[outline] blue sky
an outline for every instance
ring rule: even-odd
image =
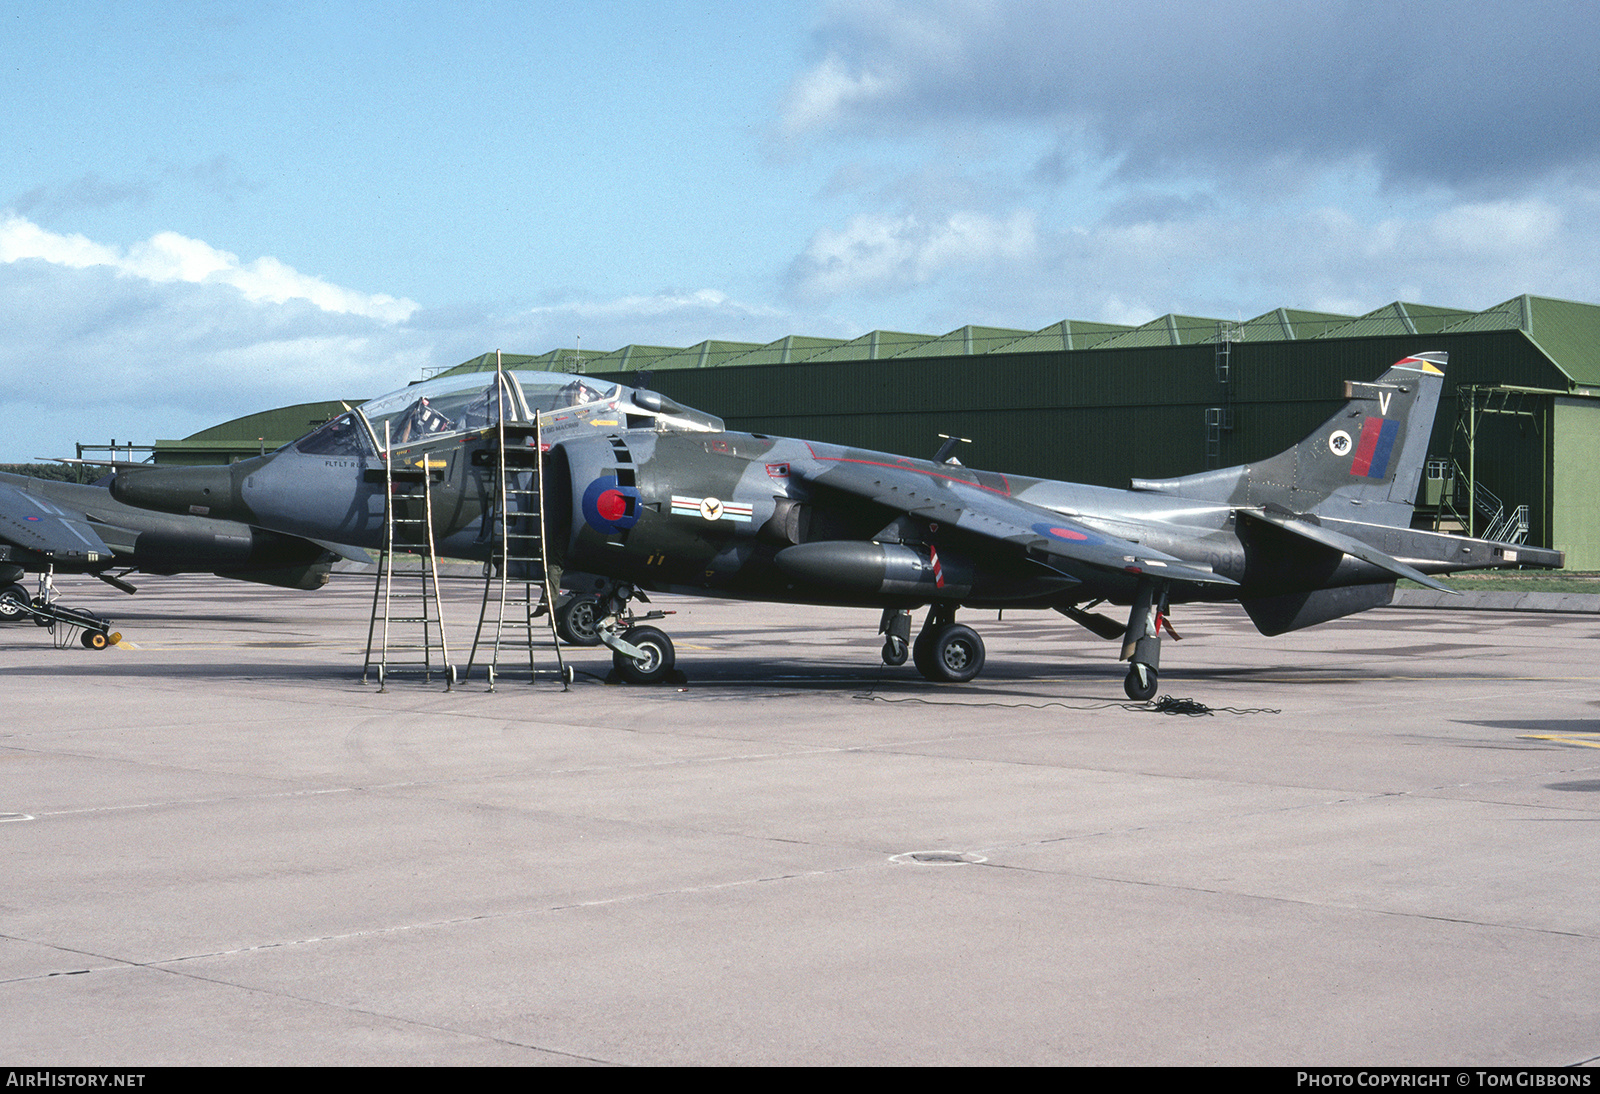
[[[1481,309],[1522,292],[1600,302],[1600,65],[1600,8],[1585,3],[1371,2],[1076,3],[1071,0],[858,0],[853,3],[25,3],[2,9],[0,227],[0,463],[71,452],[71,443],[178,437],[236,415],[300,400],[372,396],[484,351],[772,339],[792,333],[849,337],[874,327],[940,333],[968,323],[1033,329],[1066,317],[1137,323],[1168,311],[1244,319],[1280,305],[1360,313],[1397,299]]]

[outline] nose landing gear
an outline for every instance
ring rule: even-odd
[[[630,585],[618,584],[598,592],[590,601],[596,643],[605,645],[613,651],[613,676],[618,680],[632,684],[645,685],[667,682],[682,682],[684,676],[675,669],[675,649],[669,636],[658,628],[638,624],[664,618],[673,612],[653,610],[643,615],[635,615],[629,606],[632,599],[649,600]],[[572,616],[582,619],[582,615],[573,611]]]

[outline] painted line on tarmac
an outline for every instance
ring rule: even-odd
[[[1525,734],[1518,736],[1518,739],[1533,740],[1541,740],[1590,748],[1600,748],[1600,734]]]

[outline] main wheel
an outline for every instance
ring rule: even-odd
[[[675,650],[669,637],[657,628],[646,626],[636,626],[623,633],[622,640],[641,649],[643,656],[639,658],[630,657],[620,652],[613,652],[614,668],[625,682],[636,684],[654,684],[663,681],[675,666]]]
[[[571,646],[591,647],[600,644],[598,624],[602,616],[602,607],[598,598],[593,596],[573,596],[559,603],[556,608],[556,627],[559,636]]]
[[[919,636],[916,664],[919,670],[927,679],[936,682],[967,682],[976,677],[983,667],[985,659],[984,645],[978,634],[970,628],[960,624],[951,623],[939,628],[929,636]]]
[[[1158,671],[1149,665],[1136,662],[1131,665],[1125,680],[1125,692],[1129,698],[1137,702],[1147,702],[1155,697],[1158,687]]]
[[[0,588],[0,622],[10,622],[19,620],[26,614],[25,607],[30,601],[30,597],[25,587],[16,583]]]

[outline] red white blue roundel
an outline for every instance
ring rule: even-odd
[[[1032,526],[1032,530],[1039,535],[1054,539],[1071,542],[1079,542],[1096,543],[1101,541],[1095,537],[1078,529],[1041,522]]]
[[[605,476],[592,481],[584,492],[581,505],[585,521],[593,529],[603,534],[610,535],[630,529],[637,523],[640,507],[640,498],[636,487],[621,486],[615,476]]]

